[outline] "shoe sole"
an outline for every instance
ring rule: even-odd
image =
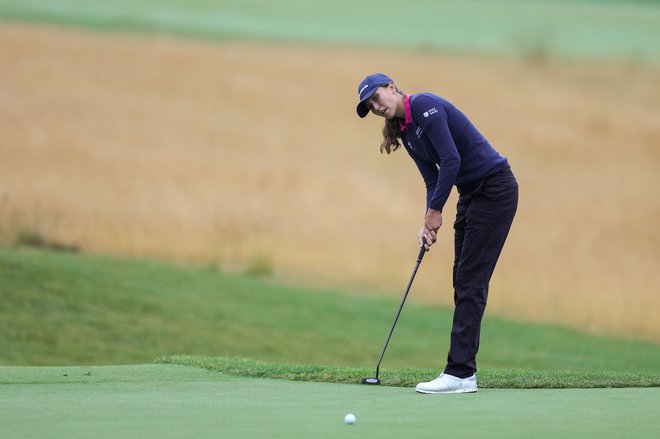
[[[478,389],[460,389],[444,391],[436,391],[422,390],[416,389],[416,392],[423,394],[442,394],[463,393],[476,393]]]

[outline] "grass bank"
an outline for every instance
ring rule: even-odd
[[[334,366],[370,368],[374,366],[398,305],[398,300],[341,294],[333,291],[292,287],[246,275],[221,273],[215,269],[27,248],[0,248],[0,359],[0,364],[17,365],[116,364],[149,362],[175,353],[211,357],[242,357],[280,364],[324,364]],[[581,372],[610,371],[621,373],[657,374],[660,363],[660,347],[650,343],[593,336],[554,326],[517,323],[486,316],[482,332],[482,347],[479,360],[482,369],[520,369]],[[441,307],[420,305],[412,296],[402,314],[383,363],[383,368],[438,368],[446,356],[452,312]],[[253,370],[259,363],[245,363]]]

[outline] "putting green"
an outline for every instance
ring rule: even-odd
[[[191,367],[168,365],[142,365],[136,366],[68,367],[0,367],[0,422],[3,438],[98,438],[265,437],[276,438],[343,437],[433,437],[472,438],[476,437],[529,438],[584,437],[605,438],[616,437],[655,438],[660,430],[660,422],[655,415],[660,402],[660,389],[518,390],[481,390],[476,394],[454,395],[418,395],[411,389],[382,386],[348,385],[233,377]],[[343,424],[343,416],[350,412],[357,416],[357,424],[350,426]]]

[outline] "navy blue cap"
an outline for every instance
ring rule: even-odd
[[[358,87],[359,102],[356,109],[359,117],[363,118],[370,112],[365,103],[375,92],[380,86],[394,82],[391,78],[381,73],[377,73],[368,76],[362,81]]]

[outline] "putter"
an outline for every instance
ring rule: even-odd
[[[362,384],[377,385],[381,383],[379,376],[379,368],[398,319],[403,307],[408,294],[417,271],[419,267],[424,255],[426,251],[424,244],[420,250],[415,266],[410,279],[397,312],[394,321],[379,358],[376,368],[376,373],[375,378],[371,377],[362,379]]]

